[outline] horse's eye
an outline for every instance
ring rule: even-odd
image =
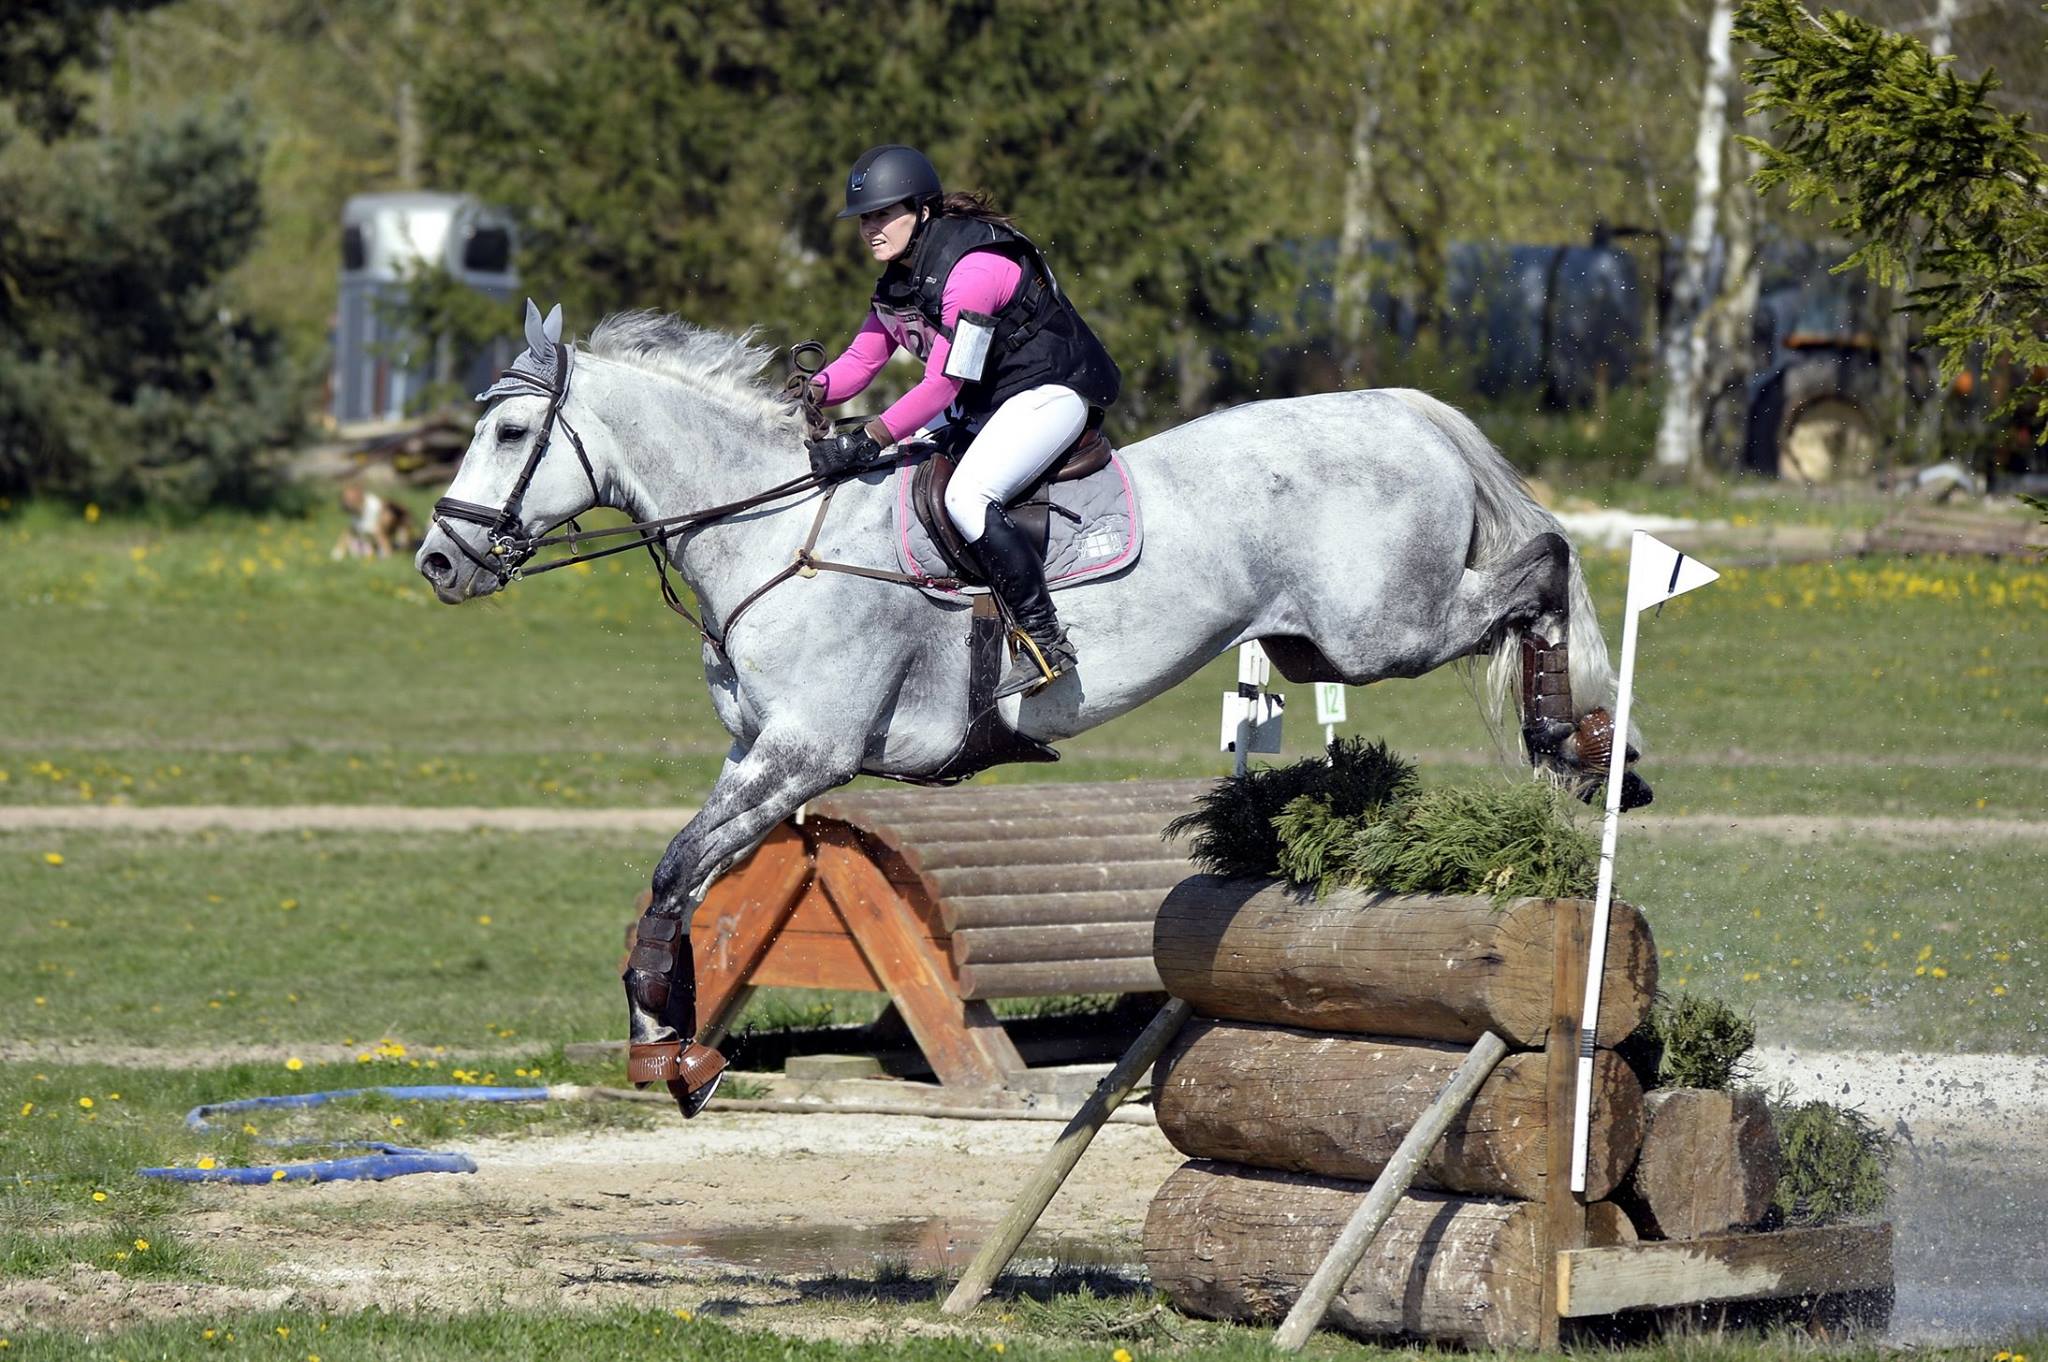
[[[500,425],[498,432],[498,436],[501,443],[515,443],[524,439],[528,433],[528,427],[514,423],[505,423]]]

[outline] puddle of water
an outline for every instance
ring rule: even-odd
[[[776,1276],[868,1275],[882,1266],[921,1275],[962,1272],[993,1226],[986,1222],[933,1218],[898,1219],[865,1224],[787,1222],[767,1225],[691,1227],[661,1234],[634,1236],[631,1242],[645,1253],[667,1260],[723,1267]],[[1082,1268],[1135,1277],[1143,1273],[1139,1241],[1054,1234],[1040,1230],[1028,1235],[1011,1266],[1011,1272],[1042,1273],[1057,1268]]]

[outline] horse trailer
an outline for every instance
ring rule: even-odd
[[[343,211],[341,265],[333,342],[332,415],[337,423],[388,421],[406,417],[434,384],[457,383],[468,393],[482,391],[512,359],[511,334],[474,353],[458,355],[408,334],[401,315],[415,280],[436,271],[508,305],[517,298],[516,241],[511,218],[465,195],[431,192],[360,194],[349,199]]]

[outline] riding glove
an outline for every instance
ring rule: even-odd
[[[872,463],[890,438],[887,428],[877,418],[857,429],[824,439],[809,441],[807,445],[812,471],[821,480],[829,480],[859,471]]]

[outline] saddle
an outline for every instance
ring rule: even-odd
[[[913,476],[911,500],[915,514],[955,574],[963,583],[985,585],[974,554],[945,510],[944,496],[971,434],[949,428],[931,442],[931,451]],[[1084,478],[1109,464],[1113,448],[1101,430],[1097,413],[1081,433],[1040,478],[1005,503],[1013,521],[1025,532],[1043,558],[1050,540],[1050,516],[1055,510],[1070,514],[1053,505],[1046,493],[1051,484]]]

